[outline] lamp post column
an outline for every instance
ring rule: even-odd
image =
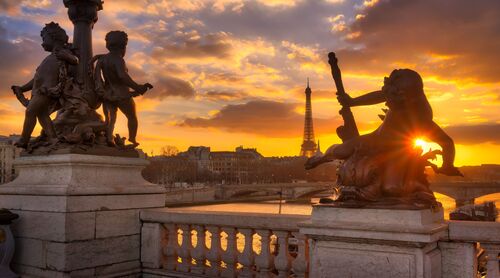
[[[63,0],[65,7],[68,8],[68,15],[74,26],[73,44],[79,57],[79,64],[77,67],[77,74],[76,78],[78,83],[82,85],[84,95],[83,96],[88,102],[91,107],[96,108],[98,105],[98,101],[95,93],[93,89],[93,84],[92,77],[89,73],[89,63],[93,56],[92,45],[92,30],[94,25],[98,19],[98,11],[103,9],[103,2],[100,0]]]

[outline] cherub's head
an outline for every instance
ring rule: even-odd
[[[391,72],[389,77],[384,77],[384,85],[382,89],[387,98],[387,103],[390,108],[398,107],[411,102],[416,99],[424,96],[423,83],[422,79],[418,73],[412,70],[408,69],[397,69]]]
[[[60,27],[58,23],[50,22],[43,28],[40,35],[41,35],[43,41],[42,46],[45,50],[50,52],[54,50],[54,48],[59,46],[63,46],[68,43],[68,37],[64,29]]]
[[[128,34],[122,31],[112,31],[107,33],[105,38],[106,42],[106,47],[110,52],[114,52],[116,51],[120,53],[124,56],[126,51],[126,47],[128,42]]]

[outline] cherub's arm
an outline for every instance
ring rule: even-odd
[[[439,170],[439,172],[446,175],[455,176],[463,176],[458,169],[454,166],[455,152],[455,146],[452,138],[447,135],[434,121],[430,121],[426,126],[428,130],[428,135],[429,139],[435,142],[441,146],[442,150],[443,165]]]
[[[114,65],[118,76],[125,85],[131,88],[136,91],[143,91],[143,86],[140,85],[133,80],[128,73],[126,67],[124,59],[120,59],[116,61],[115,60]]]
[[[351,106],[359,106],[376,104],[381,103],[386,101],[386,98],[384,94],[380,90],[378,91],[371,92],[355,98],[353,98],[353,105]]]
[[[20,88],[22,92],[24,92],[32,90],[34,82],[34,78],[30,80],[30,81],[23,85],[18,88]]]
[[[56,52],[56,54],[57,58],[62,60],[72,65],[76,65],[80,62],[79,61],[78,57],[73,54],[70,50],[66,49],[63,48]]]
[[[34,82],[34,79],[31,79],[29,82],[24,85],[20,86],[15,86],[17,85],[12,86],[11,88],[16,96],[16,97],[20,102],[23,106],[27,107],[29,103],[29,100],[23,95],[23,91],[24,92],[32,90]]]
[[[360,106],[376,104],[381,103],[386,101],[386,98],[384,94],[379,90],[380,91],[376,91],[368,93],[358,97],[353,98],[347,95],[348,94],[343,95],[339,95],[338,98],[339,102],[344,106]]]

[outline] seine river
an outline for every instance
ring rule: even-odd
[[[268,201],[266,202],[254,202],[234,203],[210,205],[184,207],[181,209],[190,210],[214,211],[237,212],[245,212],[268,213],[279,213],[279,201]],[[291,214],[310,215],[312,208],[311,204],[297,203],[282,203],[281,214]],[[449,220],[449,213],[455,209],[455,201],[447,196],[437,193],[435,193],[436,198],[442,203],[445,211],[445,218]],[[500,193],[497,193],[484,196],[475,200],[476,205],[489,201],[495,202],[497,209],[500,209]],[[313,199],[312,202],[317,202],[319,199]],[[500,221],[499,216],[496,221]]]

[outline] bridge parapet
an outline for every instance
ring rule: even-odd
[[[287,215],[220,212],[201,212],[164,209],[143,211],[140,216],[143,222],[141,256],[144,274],[156,277],[255,277],[274,277],[273,273],[278,273],[280,277],[307,277],[308,269],[308,242],[306,237],[299,233],[298,223],[308,220],[309,216],[303,215]],[[295,257],[290,256],[289,249],[291,245],[296,246]],[[196,240],[192,242],[192,234],[196,235]],[[182,243],[178,242],[178,237],[182,237]],[[241,263],[242,269],[236,266]]]
[[[310,221],[310,215],[287,215],[221,212],[184,211],[176,209],[153,209],[141,211],[142,230],[141,259],[143,274],[158,277],[270,277],[275,273],[279,273],[281,277],[305,277],[311,271],[308,250],[309,239],[299,231],[299,227]],[[476,256],[484,252],[487,256],[487,278],[499,278],[500,222],[447,221],[445,225],[445,230],[441,238],[437,238],[438,251],[432,253],[432,265],[441,265],[439,277],[449,278],[462,277],[478,277],[478,261],[486,256]],[[295,253],[291,256],[288,246]],[[414,237],[423,237],[418,232]],[[342,236],[356,236],[351,233]],[[370,241],[366,241],[364,245],[370,245]],[[371,248],[378,248],[375,243]],[[238,263],[244,267],[237,267]],[[346,263],[343,267],[350,267]]]

